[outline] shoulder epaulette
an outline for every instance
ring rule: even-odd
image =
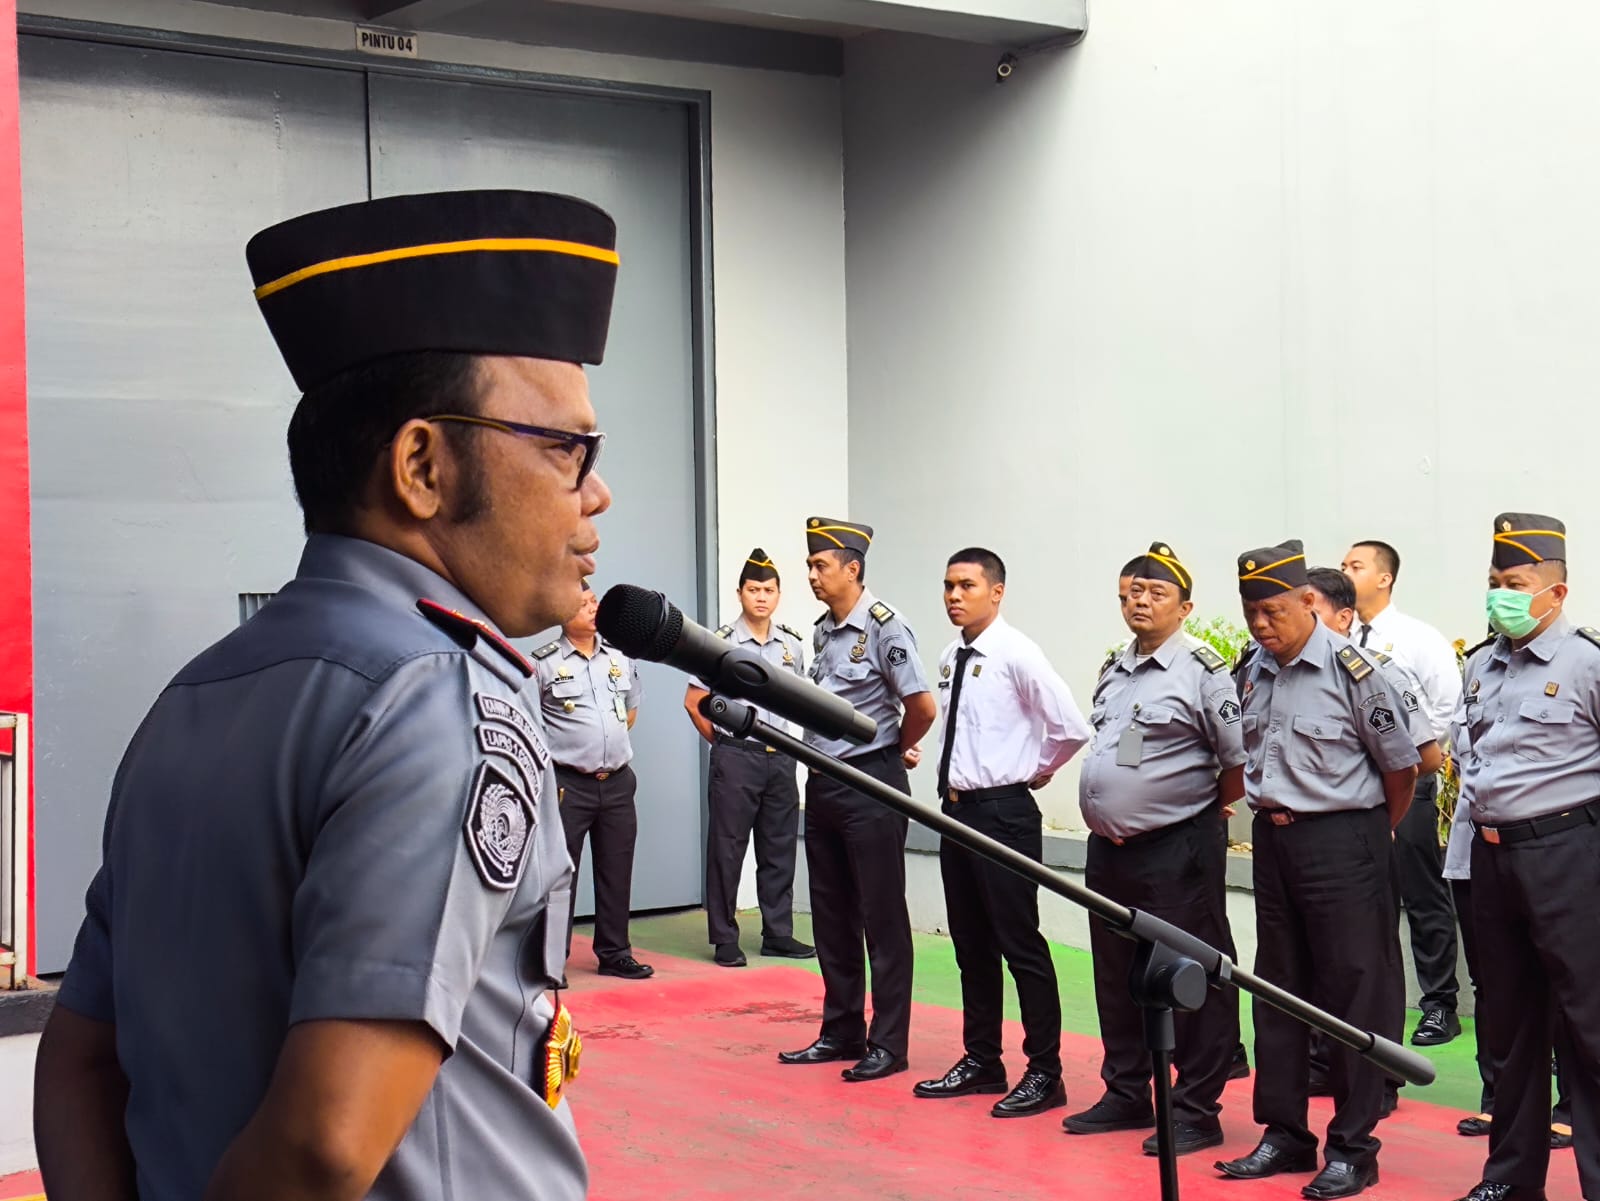
[[[1337,651],[1337,659],[1354,680],[1358,682],[1364,679],[1375,670],[1372,664],[1365,659],[1359,650],[1353,646],[1346,646]]]
[[[1492,644],[1498,639],[1499,634],[1492,633],[1478,643],[1465,649],[1462,653],[1462,658],[1463,662],[1469,659],[1478,651]]]
[[[1113,665],[1119,656],[1119,653],[1115,650],[1111,650],[1103,662],[1097,672],[1097,679],[1102,678]]]
[[[1226,669],[1227,665],[1226,661],[1210,646],[1202,643],[1193,649],[1193,656],[1199,660],[1208,672],[1213,673]]]
[[[534,658],[539,659],[544,659],[555,653],[559,649],[560,643],[558,639],[549,643],[537,649],[532,652]]]
[[[1577,633],[1586,640],[1595,646],[1600,647],[1600,631],[1594,627],[1586,626],[1577,628]]]
[[[803,641],[803,637],[799,632],[788,626],[780,623],[778,629],[797,641]]]
[[[486,623],[475,619],[428,599],[418,599],[417,608],[428,620],[448,634],[465,649],[472,649],[479,637],[506,659],[526,678],[535,675],[533,665],[506,639]]]
[[[880,624],[886,623],[895,616],[895,612],[881,601],[873,604],[869,610],[870,615]]]
[[[715,630],[715,636],[724,639],[728,639],[734,630],[732,625],[724,625]]]
[[[1367,653],[1373,657],[1381,665],[1387,665],[1391,660],[1390,656],[1383,652],[1369,649]]]
[[[829,615],[829,611],[825,610],[814,622],[814,626],[819,626],[826,620]]]

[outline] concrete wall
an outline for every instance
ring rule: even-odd
[[[1242,549],[1300,535],[1314,561],[1336,564],[1351,539],[1379,536],[1403,551],[1399,603],[1456,637],[1478,638],[1491,519],[1501,508],[1555,512],[1574,529],[1575,615],[1600,581],[1583,398],[1600,359],[1594,336],[1600,251],[1587,201],[1600,174],[1600,111],[1585,98],[1600,9],[1398,0],[1329,6],[1306,0],[1223,0],[1202,6],[1127,0],[1098,7],[1081,46],[1024,58],[1009,83],[995,85],[993,51],[907,36],[874,35],[847,44],[845,94],[852,516],[877,525],[873,587],[910,616],[930,662],[948,634],[937,595],[944,557],[968,541],[992,545],[1012,567],[1011,616],[1041,642],[1082,698],[1120,625],[1111,592],[1117,567],[1154,538],[1170,540],[1197,572],[1197,612],[1238,618],[1233,562]],[[1069,771],[1044,796],[1050,821],[1076,823],[1075,780]]]

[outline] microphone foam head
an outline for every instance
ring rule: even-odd
[[[598,605],[596,627],[603,636],[630,657],[657,662],[676,645],[683,628],[683,614],[660,593],[627,584],[618,584],[609,589]]]

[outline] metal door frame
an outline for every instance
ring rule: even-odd
[[[699,559],[695,603],[703,622],[715,626],[718,579],[717,537],[715,356],[711,204],[711,93],[707,91],[486,67],[463,63],[378,59],[355,52],[204,35],[185,32],[19,13],[16,21],[19,35],[339,70],[361,74],[367,80],[374,74],[411,76],[513,87],[570,96],[665,101],[687,108],[689,141],[692,400],[696,515],[695,549]],[[704,745],[700,748],[698,793],[703,845],[710,817],[706,801],[710,758]],[[368,191],[370,196],[372,148],[367,140]]]

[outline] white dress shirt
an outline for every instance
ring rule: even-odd
[[[1055,773],[1092,739],[1094,731],[1077,706],[1066,683],[1050,665],[1038,645],[999,617],[970,645],[973,652],[966,663],[949,770],[949,787],[962,791],[1028,783],[1041,776]],[[960,636],[941,653],[937,691],[942,720],[948,721],[957,652],[967,645]],[[932,743],[935,764],[945,742],[943,725]]]
[[[1421,682],[1425,695],[1421,698],[1434,738],[1442,740],[1447,736],[1452,718],[1461,699],[1462,681],[1453,646],[1435,628],[1400,611],[1392,603],[1366,623],[1357,615],[1349,635],[1353,643],[1387,654],[1406,663]],[[1363,644],[1362,635],[1364,627],[1368,630]]]

